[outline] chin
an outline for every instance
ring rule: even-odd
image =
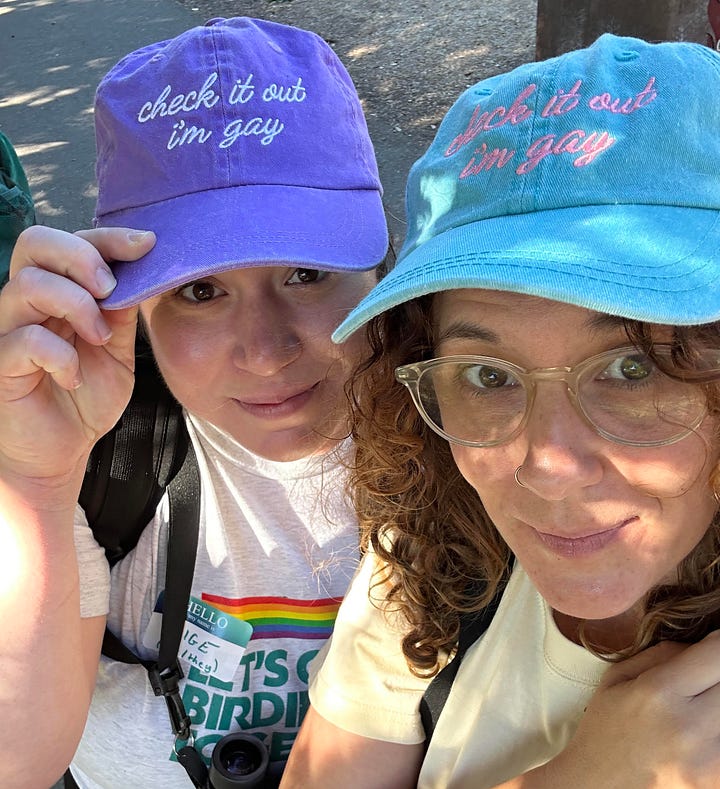
[[[585,584],[579,583],[565,585],[562,589],[556,589],[549,586],[536,584],[536,588],[552,609],[567,616],[583,620],[605,620],[628,615],[644,598],[647,591],[627,588],[619,589],[620,583],[600,583],[589,579]]]

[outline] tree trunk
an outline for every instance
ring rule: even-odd
[[[651,41],[683,40],[706,43],[709,28],[707,10],[708,0],[537,0],[536,59],[542,60],[571,50],[588,46],[600,35],[605,32],[638,37]]]

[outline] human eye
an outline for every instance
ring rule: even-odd
[[[456,421],[467,426],[472,423],[478,435],[494,431],[494,426],[506,426],[523,413],[526,401],[526,393],[521,381],[510,368],[494,364],[450,362],[435,369],[432,378],[434,394],[445,427]]]
[[[609,381],[628,386],[648,383],[658,372],[656,365],[647,355],[639,353],[630,355],[625,354],[614,358],[602,369],[596,377],[599,380]]]
[[[520,382],[511,371],[494,365],[484,364],[461,364],[456,367],[453,377],[456,385],[464,396],[477,397],[487,397],[491,395],[506,394],[516,391],[516,387],[520,386]]]
[[[200,280],[184,285],[175,292],[183,299],[192,303],[208,302],[217,298],[226,293],[218,285],[211,281]]]
[[[458,378],[461,384],[473,389],[482,390],[498,390],[510,388],[517,386],[519,382],[515,376],[508,370],[501,367],[486,365],[463,365],[458,371]]]
[[[289,285],[306,285],[315,283],[326,279],[329,273],[321,270],[306,268],[297,268],[286,282]]]

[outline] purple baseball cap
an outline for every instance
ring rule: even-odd
[[[168,41],[157,42],[128,54],[107,73],[98,86],[95,105],[98,197],[94,225],[98,227],[129,227],[156,232],[156,247],[138,261],[112,263],[118,286],[101,306],[108,309],[126,307],[193,280],[235,268],[266,265],[291,265],[333,271],[369,271],[382,261],[389,242],[376,161],[360,102],[349,74],[326,42],[314,33],[267,21],[242,17],[211,20]]]

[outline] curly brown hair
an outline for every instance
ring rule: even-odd
[[[405,387],[393,378],[398,365],[433,358],[432,294],[400,305],[373,319],[366,327],[371,354],[355,371],[349,386],[354,415],[353,432],[356,452],[348,483],[359,515],[363,547],[372,546],[385,568],[375,580],[384,604],[400,611],[409,624],[401,647],[412,671],[419,676],[434,676],[457,644],[461,614],[484,609],[511,568],[512,554],[494,527],[477,494],[456,468],[448,443],[429,428],[418,414]],[[720,515],[716,514],[702,541],[677,569],[677,582],[648,592],[645,613],[633,643],[612,659],[627,657],[662,639],[695,641],[720,624]],[[702,346],[720,348],[720,322],[696,327],[675,327],[673,343],[673,369],[667,373],[693,377],[693,356]],[[652,325],[627,320],[624,327],[631,343],[652,355]],[[695,381],[706,389],[710,413],[720,413],[720,385],[697,375]],[[720,469],[715,469],[711,479],[714,491],[720,492]]]

